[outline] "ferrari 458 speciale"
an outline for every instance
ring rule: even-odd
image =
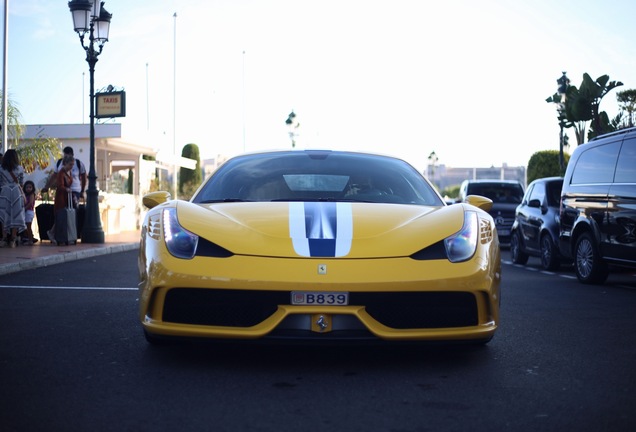
[[[172,338],[199,338],[245,340],[437,342],[489,342],[499,325],[501,264],[499,243],[495,225],[487,211],[493,202],[484,197],[470,196],[465,203],[447,205],[425,177],[403,160],[387,156],[340,151],[294,150],[244,154],[228,160],[204,182],[189,201],[171,199],[168,192],[155,192],[143,197],[148,209],[143,222],[139,257],[140,321],[148,342],[160,342]]]

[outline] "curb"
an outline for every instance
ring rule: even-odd
[[[31,269],[44,267],[52,265],[84,259],[107,254],[129,251],[139,248],[139,243],[127,243],[125,244],[119,244],[91,249],[87,249],[31,259],[19,262],[0,265],[0,275],[4,275]]]

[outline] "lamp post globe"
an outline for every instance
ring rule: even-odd
[[[78,33],[80,42],[86,53],[86,60],[89,66],[90,95],[90,131],[89,140],[90,146],[88,182],[88,188],[86,192],[86,213],[81,236],[82,243],[104,243],[104,232],[102,226],[99,207],[99,192],[97,188],[97,177],[95,167],[96,156],[95,147],[95,108],[94,75],[95,65],[103,49],[104,44],[108,41],[110,22],[112,15],[103,8],[104,2],[92,0],[71,0],[68,4],[73,19],[74,31]],[[85,42],[85,34],[88,34],[88,43]]]

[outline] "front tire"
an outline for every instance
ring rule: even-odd
[[[528,254],[524,253],[521,248],[521,240],[520,235],[518,231],[514,231],[511,236],[510,243],[510,250],[512,262],[515,264],[525,265],[527,262],[529,257]]]
[[[549,234],[544,234],[541,238],[540,243],[541,263],[542,267],[546,270],[551,271],[557,270],[560,266],[560,257],[554,243],[551,238]]]
[[[591,234],[586,232],[580,235],[576,240],[574,252],[574,266],[577,277],[580,282],[586,284],[601,284],[605,282],[609,274],[608,265],[601,257],[597,247]]]

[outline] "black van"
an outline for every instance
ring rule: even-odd
[[[589,284],[604,283],[609,273],[609,265],[615,265],[636,268],[636,127],[622,130],[601,136],[577,147],[569,160],[561,193],[559,247],[562,256],[573,260],[576,274],[580,282]]]

